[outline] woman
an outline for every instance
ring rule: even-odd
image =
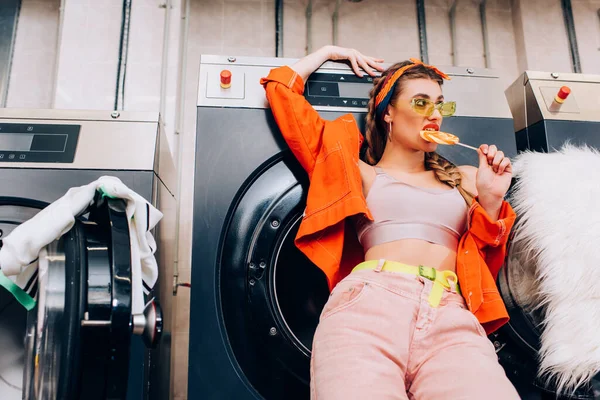
[[[273,114],[291,150],[307,172],[310,182],[306,208],[295,243],[325,274],[333,291],[322,313],[314,339],[311,363],[311,399],[510,399],[519,397],[497,361],[493,346],[486,336],[509,319],[493,281],[504,256],[506,240],[515,218],[514,212],[503,199],[511,180],[511,162],[494,146],[482,145],[479,149],[479,167],[456,167],[435,153],[437,145],[421,139],[420,130],[440,130],[443,116],[454,113],[454,103],[444,102],[441,87],[445,74],[416,60],[396,64],[384,71],[371,92],[367,120],[365,161],[359,159],[363,138],[351,113],[331,121],[324,121],[302,96],[305,79],[327,60],[347,60],[357,75],[362,76],[361,69],[373,76],[383,60],[368,57],[352,49],[326,46],[289,67],[276,68],[262,80]]]

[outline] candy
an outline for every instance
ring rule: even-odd
[[[455,145],[459,143],[459,138],[452,134],[444,132],[439,131],[421,130],[419,135],[425,140],[431,142],[440,144]]]

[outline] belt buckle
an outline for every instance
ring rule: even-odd
[[[436,277],[436,271],[434,268],[430,267],[425,267],[421,265],[420,264],[418,268],[419,270],[419,276],[421,276],[432,281],[435,281]]]

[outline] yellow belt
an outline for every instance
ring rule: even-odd
[[[433,285],[428,299],[429,303],[433,308],[438,307],[443,295],[444,289],[455,290],[460,294],[460,289],[458,285],[458,276],[452,271],[447,270],[439,271],[432,267],[418,266],[414,266],[392,261],[384,261],[381,270],[384,271],[406,273],[423,277],[432,281]],[[376,270],[381,261],[375,260],[369,260],[358,264],[351,272],[355,272],[363,270]]]

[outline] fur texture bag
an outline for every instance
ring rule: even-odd
[[[559,151],[551,153],[523,153],[516,158],[514,164],[514,176],[518,179],[509,200],[518,216],[507,262],[510,275],[520,278],[510,285],[520,305],[526,310],[541,312],[543,319],[541,326],[541,349],[539,355],[540,366],[539,375],[554,382],[560,393],[570,392],[600,372],[600,152],[587,147],[577,147],[567,144]]]

